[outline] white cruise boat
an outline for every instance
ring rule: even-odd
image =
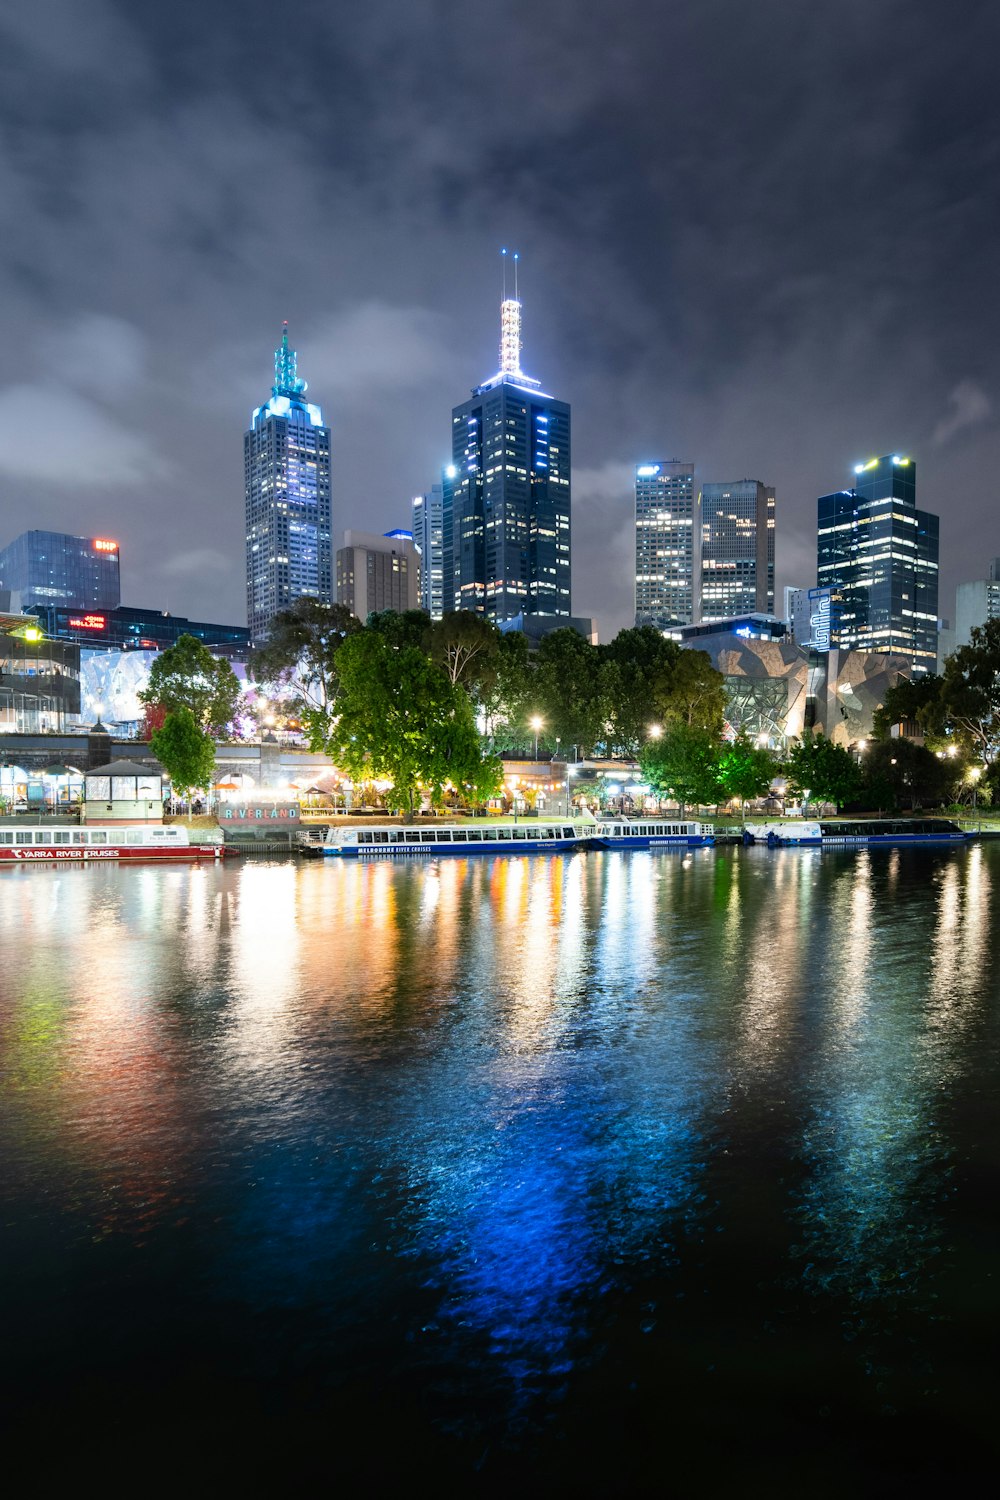
[[[194,862],[218,860],[224,855],[221,841],[191,845],[186,827],[176,824],[163,825],[153,824],[116,828],[106,827],[66,827],[26,823],[0,829],[0,864],[121,861],[134,862]]]
[[[321,843],[303,842],[299,846],[302,852],[332,857],[369,859],[402,857],[431,858],[454,855],[490,854],[494,855],[567,852],[586,846],[594,835],[594,824],[502,822],[484,820],[480,823],[427,826],[372,825],[328,828]]]

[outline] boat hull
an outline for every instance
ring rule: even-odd
[[[414,858],[436,859],[442,857],[495,855],[504,857],[540,853],[550,854],[572,852],[583,847],[586,841],[578,839],[547,840],[541,841],[528,840],[513,842],[501,841],[399,845],[353,846],[336,847],[323,846],[321,851],[311,850],[312,854],[320,851],[325,858],[370,860],[375,859]]]
[[[592,847],[607,850],[653,850],[665,848],[701,848],[714,846],[714,837],[710,835],[692,835],[671,837],[655,836],[625,836],[599,835],[589,841]]]
[[[217,861],[223,857],[222,847],[205,845],[170,848],[123,847],[101,848],[46,847],[0,848],[0,865],[107,862],[146,863],[196,863]]]

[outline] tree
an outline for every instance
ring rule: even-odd
[[[313,599],[301,598],[290,609],[280,612],[273,618],[267,642],[253,652],[250,671],[257,682],[269,685],[276,695],[285,699],[301,721],[313,750],[322,750],[331,727],[339,685],[337,659],[342,643],[362,628],[356,617],[342,604],[327,605]]]
[[[238,714],[242,700],[240,685],[230,664],[213,656],[209,648],[191,634],[182,634],[174,645],[161,652],[153,661],[147,687],[136,695],[145,708],[158,708],[168,715],[182,708],[190,710],[199,728],[221,735]]]
[[[870,797],[880,809],[897,808],[907,804],[912,811],[925,804],[939,805],[950,800],[961,772],[954,761],[940,758],[924,746],[901,738],[875,743],[865,753],[865,785]]]
[[[616,753],[633,759],[647,736],[651,723],[663,716],[659,706],[654,704],[657,684],[671,675],[681,650],[677,643],[666,639],[661,632],[649,625],[621,630],[606,646],[598,648],[599,657],[605,669],[603,678],[607,692],[611,745]]]
[[[426,650],[428,633],[431,623],[429,614],[420,608],[405,611],[383,610],[369,614],[364,628],[377,632],[394,648],[412,647]]]
[[[215,744],[211,734],[200,728],[192,711],[184,705],[167,713],[163,725],[152,734],[150,747],[166,772],[175,791],[186,800],[194,789],[211,787],[215,769]]]
[[[850,752],[824,736],[807,731],[790,751],[785,767],[790,785],[804,797],[834,804],[838,809],[858,794],[862,785],[862,772]]]
[[[946,714],[943,698],[944,678],[931,673],[912,679],[901,678],[886,691],[885,702],[877,708],[873,717],[873,734],[876,739],[887,739],[892,726],[906,720],[914,721],[927,735],[940,736],[946,732]]]
[[[476,803],[500,788],[502,773],[498,759],[483,754],[468,695],[416,646],[393,647],[378,630],[365,629],[350,638],[340,649],[338,715],[327,745],[332,756],[354,779],[381,778],[391,781],[397,806],[412,814],[420,804],[422,787],[429,788],[432,802],[439,805],[447,782]]]
[[[424,638],[430,658],[444,669],[453,685],[461,685],[479,702],[495,681],[501,633],[492,621],[470,611],[456,611],[444,614],[440,621],[432,622]]]
[[[490,676],[481,678],[477,684],[478,704],[484,720],[486,735],[493,750],[511,750],[522,742],[522,726],[530,716],[534,670],[525,636],[519,631],[501,632],[497,641]]]
[[[606,739],[609,705],[606,668],[596,648],[572,628],[560,628],[544,636],[535,657],[533,689],[534,702],[528,705],[529,713],[535,712],[543,719],[545,739],[550,743],[559,738],[565,754],[572,745],[583,753]]]
[[[688,648],[678,648],[677,654],[654,683],[653,702],[662,723],[680,722],[692,727],[700,727],[717,736],[721,735],[726,704],[725,678],[713,665],[708,653]]]
[[[645,779],[659,796],[671,795],[682,805],[709,805],[717,802],[721,791],[719,778],[720,746],[715,736],[706,729],[677,722],[668,727],[660,738],[648,740],[640,749],[639,762]]]
[[[973,627],[969,644],[959,648],[946,660],[941,689],[942,708],[949,724],[975,757],[990,767],[1000,752],[1000,619],[991,619],[982,626]]]
[[[719,759],[719,782],[726,796],[739,798],[740,802],[767,795],[777,770],[776,760],[770,749],[755,745],[746,735],[739,735],[730,743],[723,745]]]

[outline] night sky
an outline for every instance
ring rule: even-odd
[[[918,504],[942,516],[942,614],[953,616],[954,588],[998,553],[997,306],[1000,10],[972,0],[947,8],[927,0],[761,0],[506,0],[505,4],[200,1],[31,0],[0,16],[0,542],[32,526],[119,538],[125,602],[216,620],[245,620],[242,437],[252,407],[268,397],[282,319],[288,319],[302,374],[332,429],[334,530],[409,525],[409,497],[428,487],[449,455],[451,409],[497,367],[500,245],[521,251],[525,370],[573,408],[573,606],[609,635],[632,620],[632,467],[651,458],[694,460],[697,482],[755,477],[778,488],[778,585],[815,583],[815,497],[850,484],[855,460],[900,451],[917,460]]]

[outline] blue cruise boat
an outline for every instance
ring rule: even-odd
[[[587,846],[596,825],[495,822],[485,820],[481,823],[413,827],[377,824],[366,827],[328,828],[321,843],[300,843],[303,852],[333,857],[362,859],[404,857],[438,858],[446,855],[555,853],[572,851]]]
[[[595,847],[607,849],[652,849],[672,847],[707,847],[715,844],[715,834],[711,825],[695,822],[639,819],[633,820],[620,820],[599,822],[590,840]]]
[[[962,843],[973,837],[952,821],[939,818],[905,818],[746,824],[743,836],[745,844],[765,844],[771,847],[799,846],[848,847],[865,845],[944,844]]]

